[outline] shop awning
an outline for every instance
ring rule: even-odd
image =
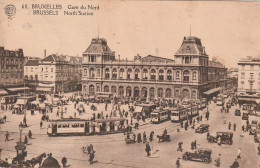
[[[17,104],[18,105],[22,105],[26,104],[26,100],[22,99],[17,99],[16,105]]]
[[[30,88],[28,87],[22,87],[20,88],[7,88],[8,90],[14,92],[15,91],[19,91],[30,90]]]
[[[258,100],[254,98],[238,98],[239,101],[252,102],[256,102]]]
[[[8,94],[4,89],[0,89],[0,95],[4,95]]]
[[[223,88],[219,87],[217,88],[211,89],[205,92],[204,93],[204,94],[209,95],[216,92],[221,90]]]
[[[51,92],[52,88],[47,88],[41,87],[37,87],[36,90],[37,91],[50,92]]]
[[[135,109],[136,114],[137,113],[141,113],[143,109],[144,108],[140,106],[136,106]]]

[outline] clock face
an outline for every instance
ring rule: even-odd
[[[93,49],[96,50],[98,48],[95,46],[93,46]]]
[[[190,46],[187,46],[187,50],[190,50]]]

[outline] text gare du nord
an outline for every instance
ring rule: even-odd
[[[68,9],[70,9],[75,10],[73,11],[64,11],[64,15],[88,15],[93,16],[93,13],[88,11],[87,10],[93,10],[91,11],[97,10],[95,11],[99,10],[99,5],[95,6],[91,5],[83,6],[85,5],[80,6],[76,6],[68,5]],[[81,11],[82,10],[86,10],[87,11]],[[79,11],[75,11],[76,10],[80,10]]]

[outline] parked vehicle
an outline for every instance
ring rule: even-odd
[[[185,152],[182,157],[184,161],[185,160],[192,160],[201,161],[205,163],[210,163],[212,160],[211,155],[212,151],[209,149],[198,149],[193,152]]]
[[[251,129],[249,131],[249,135],[254,135],[257,128],[257,125],[258,121],[256,120],[252,120],[251,123]]]
[[[217,143],[218,138],[220,137],[221,141],[221,145],[222,144],[232,145],[233,143],[233,133],[231,132],[218,132],[217,131],[216,136],[211,136],[211,134],[208,138],[208,142],[213,143]]]
[[[223,106],[224,104],[224,98],[220,96],[216,98],[218,99],[217,100],[216,104],[219,106]]]
[[[209,127],[209,125],[207,124],[201,124],[200,126],[195,129],[195,133],[203,133],[208,131]]]
[[[248,120],[248,113],[243,113],[242,118],[242,120]]]
[[[260,129],[256,129],[254,137],[254,141],[257,143],[260,143]]]
[[[241,116],[241,111],[238,109],[236,109],[235,112],[235,116]]]

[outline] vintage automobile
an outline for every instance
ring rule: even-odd
[[[182,157],[184,161],[185,160],[192,160],[201,161],[205,163],[210,163],[212,160],[211,155],[212,151],[209,149],[198,149],[193,152],[185,152]]]
[[[238,109],[236,109],[235,112],[235,116],[241,116],[241,111]]]
[[[257,120],[252,120],[251,123],[251,129],[249,131],[249,135],[255,135],[255,134],[257,127],[257,122],[258,124]]]
[[[223,144],[232,145],[233,141],[233,133],[231,132],[218,132],[217,131],[216,136],[211,136],[211,134],[208,138],[208,142],[213,143],[217,143],[217,140],[219,136],[221,140],[221,144]]]
[[[171,139],[170,135],[157,135],[158,140],[159,144],[161,142],[170,142],[171,140]]]
[[[203,133],[208,131],[209,127],[209,125],[207,124],[201,124],[200,126],[195,129],[195,133]]]
[[[257,129],[255,132],[254,139],[255,143],[260,143],[260,129]]]
[[[243,113],[242,118],[242,120],[248,120],[248,113]]]

